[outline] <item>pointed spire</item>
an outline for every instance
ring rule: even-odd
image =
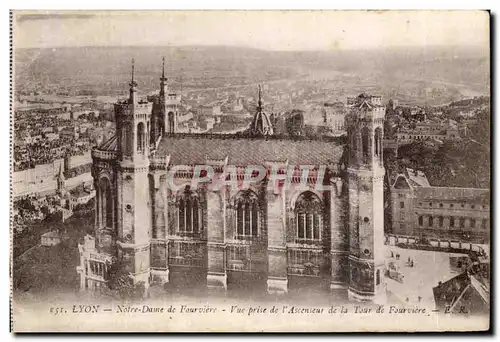
[[[261,85],[258,85],[258,106],[257,108],[258,112],[261,112],[263,108],[262,107],[262,102]]]
[[[136,95],[135,95],[137,84],[134,78],[135,68],[135,61],[136,60],[132,59],[131,64],[132,64],[131,77],[131,81],[129,85],[130,87],[129,94],[129,98],[128,102],[131,104],[137,103],[136,102]]]
[[[165,76],[165,57],[162,57],[162,77],[160,79],[163,83],[168,80],[167,79]]]
[[[134,78],[135,76],[135,59],[132,59],[131,62],[131,81],[130,86],[131,88],[135,88],[137,85]]]
[[[163,55],[162,60],[162,78],[165,78],[165,58]]]
[[[162,75],[160,79],[160,101],[164,101],[165,99],[165,97],[168,91],[168,86],[166,82],[168,80],[165,76],[165,57],[162,57]]]

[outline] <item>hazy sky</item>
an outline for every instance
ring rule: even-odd
[[[386,47],[409,45],[476,45],[489,46],[489,19],[487,11],[407,11],[403,12],[317,11],[216,11],[122,12],[113,11],[89,12],[45,12],[18,12],[14,31],[15,47],[49,47],[72,46],[173,45],[233,45],[275,50],[314,50]]]

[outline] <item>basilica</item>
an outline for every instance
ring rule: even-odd
[[[178,133],[179,95],[169,93],[164,68],[160,81],[159,96],[152,102],[139,99],[133,68],[128,99],[115,104],[116,135],[92,150],[92,172],[96,193],[94,236],[86,236],[84,244],[79,245],[80,264],[77,268],[81,289],[95,291],[107,285],[109,269],[114,265],[147,288],[156,285],[196,286],[211,291],[229,292],[242,288],[246,291],[279,295],[313,289],[330,295],[357,301],[383,302],[385,297],[384,270],[384,214],[383,181],[385,173],[382,154],[383,128],[385,112],[381,97],[364,94],[348,99],[349,112],[346,117],[347,140],[319,137],[315,139],[276,135],[270,117],[264,112],[260,96],[253,120],[245,132],[231,135]],[[290,182],[276,182],[275,186],[268,186],[272,180],[269,175],[243,189],[230,186],[215,187],[208,183],[193,188],[188,185],[178,188],[170,187],[168,176],[180,165],[183,169],[172,174],[176,181],[189,180],[198,165],[210,166],[216,174],[222,175],[229,166],[234,166],[236,173],[231,175],[235,181],[242,179],[247,165],[259,165],[266,169],[295,170]],[[309,165],[305,175],[300,165]]]

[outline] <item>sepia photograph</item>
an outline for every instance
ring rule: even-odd
[[[490,11],[483,10],[80,10],[12,10],[11,17],[10,208],[11,332],[44,332],[474,332],[490,330],[491,242],[491,84]]]

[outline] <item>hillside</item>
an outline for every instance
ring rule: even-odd
[[[347,92],[362,90],[377,92],[406,102],[419,101],[444,103],[470,96],[489,93],[489,51],[472,48],[437,47],[427,48],[399,48],[380,50],[348,51],[316,51],[294,52],[269,51],[246,48],[217,46],[184,46],[180,47],[77,47],[42,49],[16,49],[15,54],[16,82],[18,91],[37,85],[74,90],[88,89],[101,93],[112,94],[123,91],[123,86],[130,78],[130,59],[136,58],[137,79],[145,91],[156,89],[161,70],[161,57],[166,56],[168,76],[175,88],[181,83],[184,89],[196,89],[237,85],[276,80],[309,77],[313,79],[328,79],[339,82],[338,86]]]

